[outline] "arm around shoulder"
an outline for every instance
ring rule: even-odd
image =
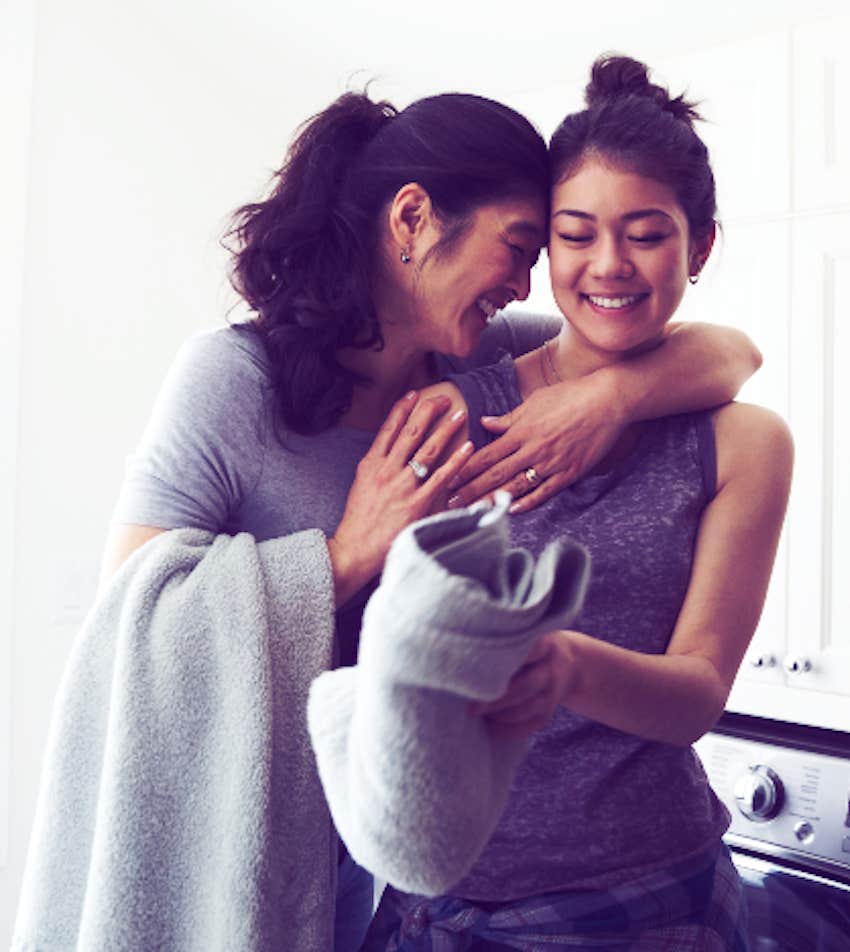
[[[698,410],[720,405],[734,399],[743,385],[761,367],[762,355],[746,334],[734,328],[704,323],[690,323],[669,324],[663,342],[653,350],[599,371],[610,376],[615,408],[623,420],[633,421]]]

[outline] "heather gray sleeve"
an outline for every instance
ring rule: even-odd
[[[145,432],[135,454],[130,458],[114,516],[116,522],[150,525],[166,529],[194,527],[220,533],[245,496],[257,483],[263,463],[263,407],[265,378],[257,343],[245,334],[228,328],[194,335],[182,347],[163,384]]]

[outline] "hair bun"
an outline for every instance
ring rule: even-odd
[[[650,82],[648,66],[627,56],[606,54],[597,58],[592,67],[591,78],[585,90],[585,100],[589,108],[597,107],[612,99],[629,96],[641,97],[655,102],[661,110],[671,113],[674,117],[692,125],[694,121],[702,118],[696,108],[696,103],[685,101],[684,94],[671,98],[666,88]]]

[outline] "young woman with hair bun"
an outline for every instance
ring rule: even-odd
[[[273,591],[309,606],[315,621],[298,635],[307,641],[334,631],[335,664],[351,664],[356,659],[360,612],[395,534],[410,522],[445,507],[473,450],[470,442],[457,439],[466,415],[449,411],[449,398],[420,392],[452,371],[491,362],[503,349],[517,356],[557,333],[560,321],[500,314],[506,304],[527,298],[531,270],[547,237],[550,172],[546,144],[526,119],[499,103],[475,95],[449,94],[420,99],[403,110],[348,92],[303,126],[265,198],[238,210],[230,236],[234,257],[233,282],[254,313],[249,322],[196,336],[185,345],[164,385],[154,415],[125,478],[105,556],[103,585],[131,552],[169,528],[196,527],[224,534],[250,533],[258,543],[303,535],[291,578],[276,578]],[[528,415],[517,417],[474,485],[477,494],[505,482],[517,493],[535,488],[523,474],[535,463],[545,481],[525,504],[534,506],[595,464],[622,428],[632,421],[729,401],[758,364],[758,356],[743,334],[702,325],[669,334],[659,327],[658,347],[650,354],[553,386],[546,400],[532,394]],[[371,914],[371,878],[340,849],[335,949],[357,949]],[[272,792],[281,803],[289,794],[283,789]]]
[[[792,467],[792,443],[785,423],[763,408],[733,403],[630,424],[591,470],[536,508],[512,519],[512,542],[537,553],[563,533],[586,545],[592,560],[591,584],[574,630],[545,635],[501,699],[472,711],[509,731],[535,732],[529,754],[520,767],[501,823],[471,871],[442,898],[418,898],[387,887],[363,949],[367,950],[474,949],[703,950],[747,950],[746,915],[738,876],[721,838],[731,817],[711,788],[691,744],[719,718],[762,608],[785,511]],[[695,283],[712,249],[715,233],[715,188],[707,150],[693,127],[699,113],[691,103],[650,82],[645,64],[613,55],[596,61],[586,93],[587,108],[564,119],[550,142],[552,185],[549,224],[549,263],[553,292],[566,322],[558,335],[527,354],[459,375],[425,393],[445,394],[469,416],[463,435],[479,447],[489,439],[478,418],[514,412],[557,381],[579,381],[648,353],[662,340],[689,283]]]

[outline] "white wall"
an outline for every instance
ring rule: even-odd
[[[139,435],[158,383],[179,342],[196,329],[222,323],[230,302],[218,240],[227,212],[253,196],[279,161],[294,125],[338,94],[358,69],[357,80],[379,75],[375,91],[404,103],[419,94],[455,88],[490,94],[525,107],[543,127],[571,105],[593,55],[612,46],[649,58],[771,28],[843,6],[840,1],[718,5],[712,20],[701,25],[707,7],[658,2],[606,4],[607,24],[588,13],[578,22],[573,5],[433,2],[423,10],[391,0],[339,4],[338,16],[325,5],[263,1],[246,6],[223,0],[157,0],[132,6],[107,0],[9,0],[0,10],[0,32],[7,45],[0,85],[14,94],[3,124],[15,145],[4,154],[2,277],[6,309],[0,353],[0,592],[0,789],[0,945],[6,945],[11,929],[50,707],[68,647],[93,594],[99,554],[125,459]],[[530,90],[564,89],[545,106]]]

